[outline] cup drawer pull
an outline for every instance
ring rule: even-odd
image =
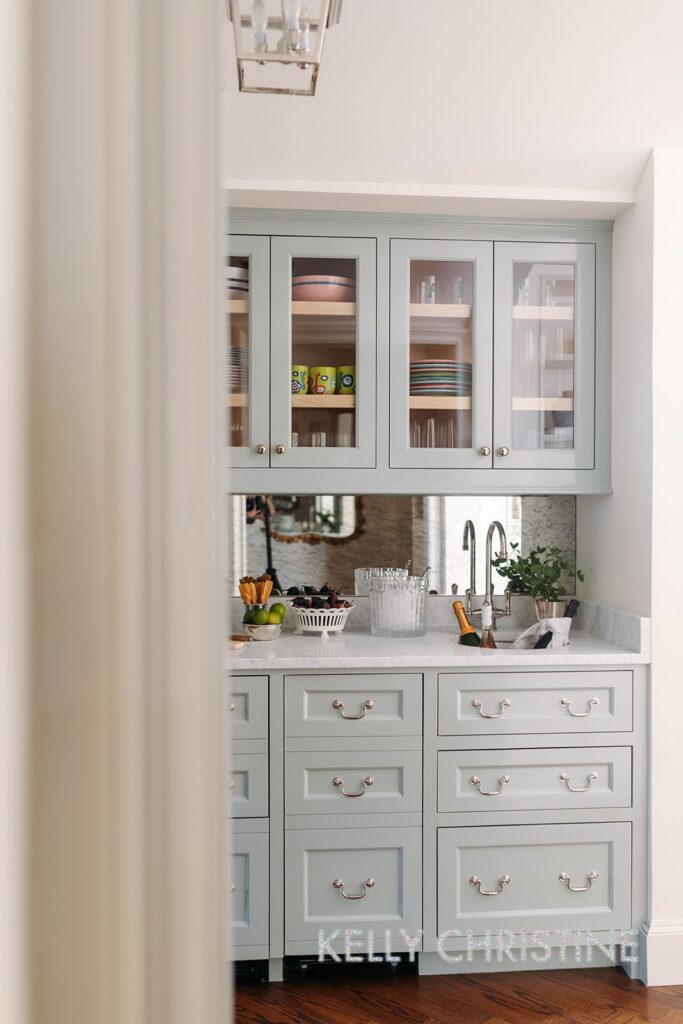
[[[561,706],[567,709],[568,713],[574,717],[586,717],[591,714],[594,709],[599,706],[600,702],[599,698],[595,697],[591,698],[589,702],[588,710],[584,712],[576,712],[571,710],[571,702],[567,697],[562,697],[560,701]]]
[[[350,894],[345,891],[343,880],[338,878],[333,881],[332,884],[335,889],[340,890],[343,898],[349,900],[359,900],[365,898],[369,891],[375,884],[374,878],[370,877],[363,882],[363,892],[359,894],[355,895]]]
[[[346,792],[343,787],[344,785],[344,780],[339,777],[334,777],[332,780],[332,784],[339,789],[341,794],[346,797],[355,798],[363,796],[366,792],[366,788],[372,786],[374,783],[374,777],[368,776],[360,782],[360,790],[357,792]]]
[[[482,883],[478,876],[474,875],[469,878],[469,884],[477,887],[480,894],[484,896],[499,896],[503,891],[504,887],[510,884],[511,878],[508,874],[503,876],[499,879],[499,889],[491,891],[486,891],[481,888]]]
[[[570,777],[565,771],[559,774],[559,780],[565,783],[568,790],[575,793],[582,793],[588,791],[594,782],[598,781],[599,776],[597,772],[592,772],[586,777],[587,785],[583,787],[572,787]]]
[[[366,716],[366,712],[371,711],[375,705],[375,701],[372,699],[365,700],[361,706],[361,713],[358,715],[349,715],[344,712],[344,703],[339,699],[335,699],[332,703],[332,707],[340,712],[341,717],[347,720],[358,720],[362,719]]]
[[[564,872],[559,874],[559,880],[566,883],[568,889],[573,892],[585,892],[591,889],[593,881],[598,879],[599,876],[597,871],[591,871],[587,877],[588,884],[585,886],[571,886],[571,877]]]
[[[493,791],[485,791],[481,789],[481,780],[476,776],[470,777],[469,782],[472,786],[477,786],[480,794],[487,797],[493,797],[501,794],[504,786],[510,782],[510,777],[507,775],[502,775],[498,781],[500,788]]]
[[[508,698],[503,699],[499,704],[500,712],[491,714],[483,712],[481,709],[483,704],[476,698],[472,700],[471,705],[474,709],[479,711],[479,715],[483,718],[490,719],[495,719],[500,718],[511,705],[511,700]]]

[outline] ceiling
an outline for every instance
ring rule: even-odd
[[[242,205],[269,205],[266,193],[308,196],[308,204],[330,205],[327,196],[365,196],[353,202],[371,204],[382,196],[395,196],[387,205],[396,209],[401,196],[430,198],[433,203],[466,195],[490,202],[496,197],[574,197],[622,208],[632,195],[648,155],[653,147],[683,145],[683,4],[678,0],[423,0],[344,0],[341,22],[327,33],[317,95],[313,98],[246,95],[237,92],[231,26],[223,17],[221,27],[222,115],[224,119],[224,179]]]

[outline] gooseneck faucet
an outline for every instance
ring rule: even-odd
[[[488,529],[486,539],[485,590],[484,603],[492,604],[492,583],[491,579],[492,573],[492,541],[495,530],[498,531],[500,542],[499,558],[507,559],[507,538],[502,524],[496,520],[491,523]]]
[[[463,551],[469,551],[470,555],[470,581],[467,595],[476,594],[476,537],[474,525],[470,518],[464,524],[463,538],[462,545]]]
[[[508,555],[506,534],[502,524],[496,520],[489,525],[486,538],[485,591],[482,607],[489,606],[490,614],[491,628],[496,629],[496,618],[511,616],[510,590],[506,589],[504,593],[504,608],[499,608],[493,603],[492,572],[492,547],[494,532],[498,531],[500,543],[499,557],[507,559]],[[468,591],[467,614],[471,617],[482,617],[482,608],[475,609],[471,608],[470,595]]]

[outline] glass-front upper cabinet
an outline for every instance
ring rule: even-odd
[[[376,363],[376,243],[374,239],[311,237],[274,237],[272,241],[271,332],[271,466],[311,468],[360,467],[375,467]]]
[[[592,469],[594,465],[595,299],[595,246],[588,243],[502,243],[495,243],[494,467],[517,469]]]
[[[269,408],[270,264],[270,239],[266,237],[234,235],[230,238],[224,269],[224,287],[226,302],[226,443],[228,447],[230,464],[239,468],[265,467],[269,465],[270,412]]]
[[[393,239],[391,243],[390,373],[391,381],[391,466],[399,468],[492,468],[492,289],[493,251],[491,242]]]

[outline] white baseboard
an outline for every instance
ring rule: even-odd
[[[640,930],[639,954],[641,961],[641,978],[647,986],[683,985],[683,919],[658,922],[648,922]]]

